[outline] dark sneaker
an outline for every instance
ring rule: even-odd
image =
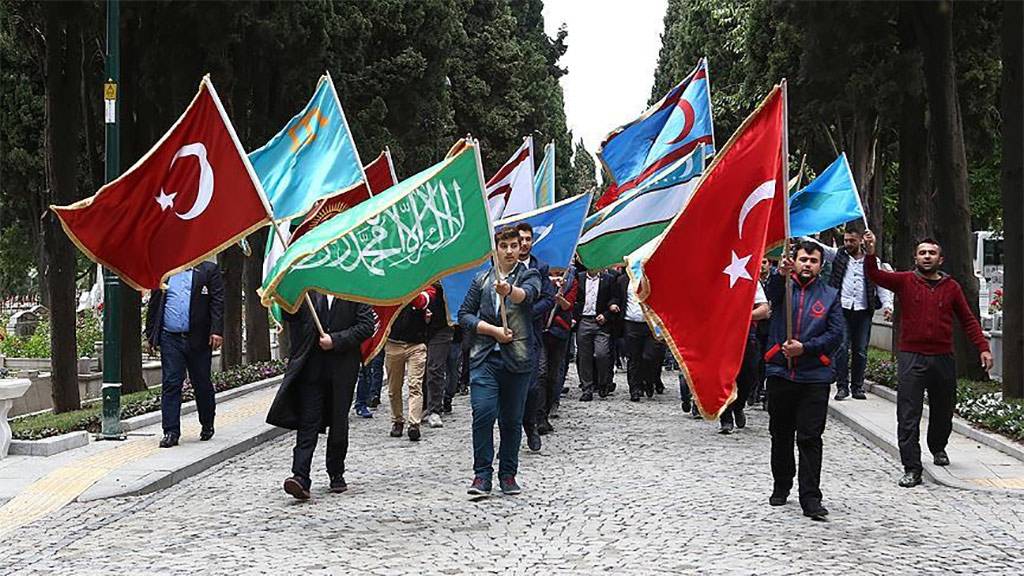
[[[905,473],[898,482],[899,486],[907,488],[914,487],[921,484],[922,481],[920,472],[915,472],[911,471]]]
[[[490,495],[492,487],[490,482],[480,477],[475,477],[471,485],[467,491],[469,495],[478,497]]]
[[[159,448],[169,448],[178,445],[179,439],[179,435],[172,433],[167,433],[162,438],[159,443]]]
[[[774,507],[781,506],[785,505],[787,502],[788,494],[784,493],[779,493],[773,492],[769,499],[769,504]]]
[[[867,398],[863,388],[858,387],[852,389],[852,394],[851,394],[854,399],[862,400],[866,400]]]
[[[803,515],[817,521],[824,521],[828,514],[828,510],[819,503],[811,503],[803,508]]]
[[[580,397],[580,401],[585,402],[589,402],[593,400],[593,394],[589,392],[584,392]]]
[[[734,411],[735,425],[737,429],[741,429],[745,428],[747,423],[747,419],[745,414],[742,410]]]
[[[598,389],[598,394],[600,398],[605,398],[611,393],[606,389]]]
[[[549,421],[545,421],[539,424],[537,428],[537,432],[541,435],[546,435],[554,431],[553,427]]]
[[[734,429],[734,425],[733,422],[727,421],[723,421],[720,425],[719,433],[724,435],[728,435],[732,433]]]
[[[368,407],[364,406],[359,406],[355,411],[358,416],[362,418],[372,418],[373,416],[372,412],[370,411]]]
[[[839,386],[836,393],[834,399],[838,401],[844,400],[849,397],[849,392],[848,388],[844,386]]]
[[[344,476],[339,474],[331,478],[330,483],[330,492],[335,493],[344,493],[347,489],[347,484],[344,478]]]
[[[945,451],[941,451],[934,454],[933,459],[934,464],[940,466],[948,466],[950,463],[950,459]]]
[[[535,428],[534,430],[530,430],[527,434],[527,442],[528,446],[531,451],[536,452],[540,451],[542,446],[542,440],[539,434]]]
[[[296,476],[285,479],[283,487],[285,492],[291,495],[296,499],[304,501],[310,499],[310,494],[308,481],[306,481]]]
[[[209,441],[214,435],[215,431],[213,425],[209,426],[203,426],[199,437],[200,441]]]
[[[514,476],[511,476],[499,479],[499,487],[502,493],[509,496],[521,494],[522,491],[520,487],[517,483]]]
[[[659,383],[658,383],[655,388],[656,393],[660,395],[665,393],[665,388],[663,384]]]
[[[693,403],[690,411],[692,419],[697,420],[701,419],[702,417],[699,412],[698,406],[694,403]]]
[[[403,436],[404,424],[402,423],[394,423],[391,430],[389,434],[391,437],[398,438]]]
[[[410,425],[408,432],[408,436],[409,440],[414,442],[419,441],[421,437],[420,428],[418,425]]]
[[[633,402],[639,402],[642,396],[638,393],[634,393],[630,395],[630,401]]]
[[[691,411],[692,403],[691,401],[688,397],[687,399],[683,399],[681,402],[682,411],[685,413],[689,413]]]

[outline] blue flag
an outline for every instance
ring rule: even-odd
[[[534,241],[531,253],[553,270],[566,269],[571,262],[591,200],[591,192],[563,200],[550,206],[502,220],[494,224],[495,229],[524,222],[530,223],[533,228]],[[451,323],[456,323],[458,312],[476,274],[491,267],[491,261],[486,261],[478,267],[453,274],[441,280]]]
[[[790,237],[797,237],[810,235],[865,217],[863,208],[845,153],[843,153],[811,183],[791,196],[789,201],[790,221]]]
[[[317,200],[342,191],[365,180],[361,163],[330,75],[320,77],[314,96],[302,111],[288,122],[284,129],[262,147],[249,154],[249,158],[272,206],[275,220],[292,219],[306,214]]]
[[[714,155],[714,140],[710,91],[706,59],[702,59],[694,70],[658,102],[650,107],[641,117],[609,134],[598,151],[598,156],[613,178],[618,188],[623,191],[635,187],[668,165],[688,155],[703,144],[707,156]]]

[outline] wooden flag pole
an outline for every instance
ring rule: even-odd
[[[508,326],[506,305],[505,304],[505,297],[499,295],[499,306],[502,328],[507,328]],[[492,263],[495,273],[496,281],[505,281],[498,266],[498,260],[495,252],[492,252]]]

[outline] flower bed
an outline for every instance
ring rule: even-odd
[[[101,400],[88,402],[82,409],[60,414],[45,413],[17,418],[10,422],[14,439],[35,440],[81,430],[96,433],[101,429]],[[285,361],[269,361],[234,368],[213,374],[211,378],[216,393],[282,374],[286,365]],[[122,396],[121,417],[125,419],[151,412],[159,411],[161,407],[159,386],[143,391]],[[183,387],[182,402],[194,400],[194,392],[190,383],[187,379]]]
[[[958,383],[956,413],[966,420],[980,427],[1003,435],[1018,441],[1024,441],[1024,401],[1016,399],[1003,400],[1000,386],[992,382],[982,382],[960,379]],[[898,381],[896,363],[890,359],[889,353],[875,349],[870,349],[866,377],[876,383],[896,390]]]

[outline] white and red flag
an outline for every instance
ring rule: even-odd
[[[202,80],[198,92],[182,116],[149,152],[121,176],[104,186],[93,196],[68,206],[51,206],[71,240],[93,260],[112,270],[135,289],[156,289],[170,275],[193,265],[239,240],[269,221],[267,205],[258,181],[208,76]]]
[[[684,372],[702,414],[707,418],[717,418],[736,396],[736,378],[740,367],[752,314],[752,307],[761,259],[766,246],[785,240],[785,186],[783,140],[786,128],[784,90],[777,86],[744,122],[713,162],[685,208],[659,239],[652,253],[642,261],[646,283],[640,296],[649,318],[660,328]]]
[[[536,210],[536,201],[534,191],[534,173],[533,144],[532,136],[524,139],[523,143],[512,156],[495,174],[486,184],[487,199],[492,222],[518,214]]]

